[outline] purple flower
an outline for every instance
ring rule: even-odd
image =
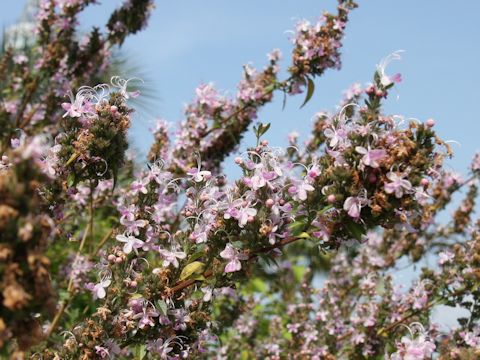
[[[222,105],[222,101],[219,101],[219,96],[217,91],[214,87],[212,83],[207,84],[203,84],[198,87],[195,91],[196,92],[197,100],[199,104],[204,105],[208,107],[209,112],[211,112]]]
[[[288,192],[292,195],[295,200],[305,201],[306,200],[308,195],[307,192],[310,192],[315,190],[315,188],[310,184],[306,181],[300,181],[295,184],[295,185],[291,186],[288,188]]]
[[[147,224],[148,226],[148,221],[146,220],[135,220],[131,217],[122,217],[120,221],[121,224],[125,226],[127,234],[128,233],[133,233],[133,234],[138,236],[140,232],[139,228],[144,228]]]
[[[201,171],[200,168],[193,168],[189,170],[188,169],[187,173],[191,178],[193,180],[196,182],[202,182],[211,178],[211,172],[209,171]]]
[[[362,164],[373,168],[377,168],[380,166],[379,162],[384,159],[386,155],[386,151],[383,149],[375,149],[371,150],[370,148],[367,149],[363,147],[357,146],[356,149],[357,153],[362,154],[363,156],[361,160]]]
[[[112,85],[113,86],[119,89],[118,92],[127,100],[131,98],[135,98],[139,96],[140,94],[139,90],[131,92],[127,91],[127,87],[129,82],[135,80],[143,82],[142,80],[137,78],[123,79],[118,76],[113,76],[110,81]]]
[[[365,197],[348,197],[344,203],[344,210],[347,211],[348,215],[353,218],[356,219],[360,217],[361,208],[366,205],[367,205],[368,201]]]
[[[212,299],[213,291],[213,289],[211,287],[207,286],[206,287],[202,287],[201,290],[204,294],[203,299],[203,301],[208,302]]]
[[[330,148],[334,149],[339,146],[342,147],[347,146],[349,143],[348,136],[348,132],[346,129],[342,128],[334,129],[336,128],[327,128],[327,129],[323,131],[325,136],[330,139],[329,144],[328,144]]]
[[[95,346],[95,350],[96,354],[100,356],[102,359],[105,358],[109,357],[109,352],[107,348],[99,346]]]
[[[396,60],[400,60],[402,51],[400,50],[394,52],[386,57],[387,58],[382,59],[381,63],[377,66],[377,71],[380,77],[380,81],[383,86],[385,87],[393,83],[394,82],[400,82],[401,80],[401,76],[400,74],[396,74],[392,76],[388,76],[385,72],[385,70],[387,66],[391,61]]]
[[[224,272],[226,273],[239,271],[241,268],[241,264],[240,260],[247,260],[248,256],[234,248],[229,244],[227,244],[225,248],[220,254],[221,257],[229,261],[225,267]]]
[[[187,255],[183,252],[175,251],[167,251],[169,250],[159,248],[158,251],[163,258],[163,267],[167,267],[171,264],[176,268],[178,268],[179,264],[178,259],[185,259]]]
[[[185,309],[181,308],[177,309],[175,309],[169,310],[169,314],[174,316],[175,320],[175,322],[173,328],[175,330],[185,330],[187,327],[187,323],[191,321],[191,319],[189,315]]]
[[[238,220],[239,226],[243,228],[246,224],[248,221],[250,217],[253,217],[257,214],[257,210],[249,205],[246,206],[239,209],[238,208],[238,212],[236,218]]]
[[[105,288],[106,288],[111,284],[111,280],[107,278],[96,284],[90,283],[86,284],[85,286],[88,290],[92,291],[94,299],[101,299],[105,298],[106,294]]]
[[[92,105],[89,101],[85,91],[79,91],[74,98],[73,94],[71,90],[67,95],[70,99],[70,103],[62,103],[61,106],[66,112],[63,117],[69,116],[73,118],[82,116],[85,114],[90,115],[90,116],[94,114]]]
[[[170,356],[169,353],[173,351],[174,345],[182,347],[182,341],[181,337],[170,337],[164,341],[161,337],[155,340],[147,342],[147,350],[159,356],[160,359],[176,359],[179,357],[174,356]]]
[[[126,236],[121,234],[116,236],[116,239],[121,242],[126,243],[123,247],[123,251],[127,254],[131,253],[132,249],[133,250],[137,253],[137,249],[143,247],[144,243],[144,241],[138,239],[131,235]]]
[[[389,194],[395,194],[396,198],[401,198],[404,194],[409,192],[412,190],[412,186],[409,181],[404,179],[407,174],[398,175],[393,172],[387,173],[387,177],[391,182],[385,184],[385,192]]]
[[[428,301],[428,294],[425,288],[425,285],[423,281],[422,281],[417,284],[417,285],[413,290],[412,297],[413,295],[413,306],[412,304],[413,309],[421,309],[425,307],[427,305]]]
[[[402,337],[401,342],[397,346],[397,351],[391,356],[390,360],[422,360],[431,358],[433,353],[436,348],[435,344],[427,338],[423,333],[416,337],[417,338]]]
[[[454,259],[455,255],[455,254],[447,250],[448,251],[443,251],[439,253],[439,264],[442,265],[449,263]]]
[[[148,190],[146,186],[149,184],[149,179],[147,178],[143,178],[143,179],[135,181],[132,182],[131,186],[132,194],[135,195],[141,192],[141,193],[146,194],[148,193]]]
[[[155,322],[153,320],[154,317],[158,317],[159,313],[153,308],[148,308],[146,305],[142,310],[142,312],[138,313],[133,316],[134,319],[140,319],[138,323],[138,327],[141,329],[145,328],[147,326],[153,327],[155,326]]]

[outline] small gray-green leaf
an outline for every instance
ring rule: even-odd
[[[162,315],[166,316],[167,314],[167,310],[168,308],[166,302],[163,300],[159,300],[156,302],[157,308],[162,314]]]
[[[315,87],[315,85],[312,79],[311,78],[307,78],[307,92],[306,97],[303,103],[300,108],[303,108],[308,102],[312,97],[314,93]]]

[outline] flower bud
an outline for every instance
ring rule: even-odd
[[[435,124],[435,120],[430,118],[430,120],[429,118],[426,122],[426,126],[430,128],[432,128]]]
[[[334,194],[329,194],[331,195],[328,195],[327,199],[328,203],[332,204],[336,202],[336,198]]]
[[[422,178],[421,183],[421,185],[425,187],[429,185],[429,180],[426,178]]]
[[[318,177],[319,173],[315,170],[311,170],[308,172],[308,176],[314,179],[314,178]]]

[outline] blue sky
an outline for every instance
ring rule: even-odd
[[[390,98],[386,106],[387,112],[416,118],[423,121],[431,117],[436,120],[438,133],[445,139],[458,141],[462,146],[453,145],[456,156],[451,165],[463,173],[474,152],[480,149],[480,122],[477,118],[476,107],[479,97],[480,72],[478,68],[480,53],[480,28],[477,17],[480,12],[480,2],[471,0],[455,2],[443,0],[428,0],[424,1],[364,0],[354,12],[347,28],[343,56],[343,68],[340,72],[332,70],[316,81],[316,93],[308,105],[299,110],[304,97],[289,99],[286,109],[282,112],[281,95],[261,112],[259,120],[272,123],[270,134],[271,144],[283,145],[288,131],[296,130],[304,135],[309,133],[311,115],[320,110],[333,109],[341,97],[342,91],[354,82],[369,82],[376,64],[385,56],[398,49],[405,50],[402,61],[391,64],[390,71],[402,73],[404,80]],[[213,81],[218,88],[233,94],[241,76],[242,64],[249,62],[260,68],[266,63],[266,53],[278,46],[284,54],[284,68],[288,65],[290,45],[286,31],[293,28],[296,20],[301,18],[316,19],[324,9],[334,10],[335,0],[283,0],[246,0],[242,1],[208,0],[183,0],[179,1],[158,1],[148,29],[127,41],[124,48],[126,54],[143,69],[143,77],[154,89],[158,97],[151,112],[151,118],[158,116],[173,122],[181,120],[183,105],[193,97],[195,87],[200,83]],[[80,20],[86,30],[93,25],[103,24],[110,10],[119,4],[119,0],[103,0],[101,5],[92,6]],[[148,130],[150,123],[148,118],[138,116],[131,135],[135,146],[145,153],[151,140]],[[9,1],[0,4],[0,23],[4,26],[11,24],[19,17],[25,0]]]

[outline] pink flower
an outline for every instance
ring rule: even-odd
[[[348,215],[353,218],[356,219],[360,217],[361,208],[366,205],[368,202],[367,198],[361,197],[348,197],[344,203],[344,210],[347,211]]]
[[[107,348],[99,346],[95,346],[95,350],[96,354],[100,356],[102,359],[105,358],[109,357],[109,350]]]
[[[20,64],[27,63],[28,61],[28,57],[23,54],[20,54],[13,57],[13,62],[16,64]]]
[[[149,178],[147,177],[140,180],[134,181],[133,181],[131,185],[132,194],[135,195],[139,193],[140,192],[144,194],[148,194],[148,190],[146,186],[149,184]]]
[[[295,200],[305,201],[306,200],[308,195],[307,192],[310,192],[315,190],[315,188],[310,184],[306,181],[301,181],[297,183],[295,183],[297,184],[290,187],[289,186],[288,192],[292,195]]]
[[[397,347],[398,351],[391,355],[391,360],[421,360],[430,359],[433,353],[436,348],[435,344],[426,338],[425,335],[421,334],[416,338],[412,339],[408,337],[402,337],[401,342]]]
[[[65,117],[69,116],[73,118],[80,117],[85,114],[92,114],[92,106],[88,100],[88,99],[84,94],[84,92],[80,92],[74,97],[71,90],[67,95],[70,99],[70,103],[62,103],[61,106],[67,112],[62,116]]]
[[[223,102],[219,101],[219,96],[217,91],[214,87],[212,83],[207,84],[202,84],[195,90],[197,98],[198,103],[202,105],[206,105],[209,109],[211,111],[221,106]]]
[[[153,327],[155,326],[155,322],[153,321],[153,317],[158,317],[159,313],[153,308],[148,308],[147,306],[143,306],[142,312],[138,313],[133,316],[134,319],[140,319],[138,325],[138,326],[141,330],[147,326]]]
[[[118,76],[113,76],[110,81],[112,85],[113,86],[119,89],[118,92],[127,100],[131,98],[135,98],[139,96],[140,94],[139,90],[131,92],[127,91],[127,87],[129,82],[134,80],[143,82],[142,80],[137,78],[123,79]]]
[[[178,268],[179,264],[178,259],[185,259],[187,255],[183,252],[175,251],[167,251],[169,250],[159,248],[158,251],[163,258],[163,267],[167,267],[171,264],[176,268]]]
[[[476,172],[480,171],[480,153],[476,153],[472,162],[471,167],[472,171]]]
[[[229,261],[225,267],[224,272],[226,273],[239,271],[241,268],[241,264],[240,260],[247,260],[248,256],[234,248],[229,244],[227,244],[225,248],[220,254],[221,257]]]
[[[255,208],[247,206],[239,209],[236,217],[238,221],[240,227],[244,227],[248,221],[250,217],[254,217],[257,213],[257,211]]]
[[[138,239],[133,236],[129,235],[128,236],[122,235],[117,235],[116,238],[119,241],[125,243],[123,247],[123,251],[127,254],[131,253],[132,249],[133,250],[137,253],[137,249],[142,247],[144,245],[144,241]]]
[[[125,226],[126,230],[126,232],[131,233],[135,235],[139,235],[140,231],[139,228],[144,228],[147,224],[148,226],[148,221],[146,220],[135,220],[131,217],[129,215],[129,218],[125,217],[121,217],[120,223]]]
[[[387,173],[387,177],[391,182],[385,184],[385,192],[389,194],[395,194],[396,198],[401,198],[404,194],[409,192],[412,190],[412,186],[410,182],[404,178],[407,174],[398,175],[393,172]]]
[[[463,331],[459,333],[460,336],[467,345],[474,348],[480,348],[480,327],[476,326],[471,332],[467,332]]]
[[[455,254],[447,250],[448,251],[443,251],[439,253],[439,264],[442,265],[449,263],[454,259],[455,255]]]
[[[425,307],[427,305],[428,301],[428,294],[425,288],[425,284],[421,280],[413,290],[412,297],[413,295],[413,306],[412,304],[413,309],[421,309]]]
[[[401,81],[401,76],[400,74],[396,74],[392,76],[387,75],[385,71],[386,68],[389,63],[393,60],[400,60],[401,58],[401,50],[394,52],[386,57],[381,62],[377,67],[377,71],[380,77],[380,81],[382,86],[386,87],[393,83],[393,82],[397,82],[397,83]]]
[[[94,299],[101,299],[105,298],[106,294],[105,288],[106,288],[111,284],[111,280],[107,278],[96,284],[90,283],[86,284],[85,287],[89,290],[93,292],[93,295]]]
[[[211,178],[211,172],[209,171],[201,171],[200,168],[194,168],[187,171],[187,174],[190,175],[191,179],[198,183],[198,182],[202,182]]]
[[[333,149],[334,149],[338,146],[342,147],[348,145],[349,143],[347,130],[342,128],[334,129],[336,128],[327,128],[327,129],[323,131],[325,136],[330,139],[329,143],[329,147]]]
[[[383,149],[375,149],[371,150],[370,148],[367,149],[363,147],[357,146],[356,149],[357,153],[364,155],[361,160],[362,164],[373,168],[378,168],[380,165],[380,161],[384,159],[386,155],[386,151]]]

